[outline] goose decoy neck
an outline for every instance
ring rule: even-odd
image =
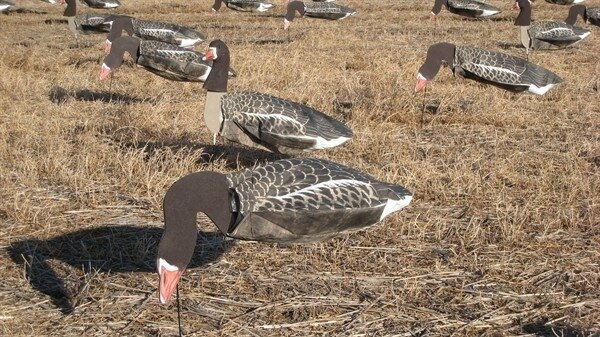
[[[63,16],[67,17],[71,17],[76,16],[76,0],[66,0],[66,4],[67,4],[65,11],[64,10]]]
[[[585,23],[587,21],[586,12],[586,6],[581,4],[577,4],[570,7],[568,15],[565,21],[566,24],[573,25],[576,23],[577,17],[579,15],[581,16]]]
[[[516,0],[517,5],[518,3],[519,9],[519,13],[516,19],[514,24],[517,26],[530,26],[532,13],[531,4],[529,0]]]
[[[185,176],[174,183],[167,191],[163,201],[165,230],[158,247],[157,264],[157,269],[159,276],[159,291],[161,303],[167,303],[170,299],[181,275],[190,262],[194,252],[198,231],[196,223],[197,212],[203,212],[212,220],[223,233],[227,233],[232,217],[232,213],[226,176],[216,172],[198,172]]]
[[[419,74],[427,80],[432,80],[436,76],[440,69],[443,61],[445,61],[448,65],[453,66],[455,56],[455,45],[448,43],[438,43],[429,47],[426,58],[425,63],[421,66],[419,70]]]
[[[223,2],[225,2],[225,0],[215,0],[213,5],[212,8],[214,11],[218,11],[221,7]]]
[[[135,61],[139,56],[139,49],[141,41],[139,38],[132,37],[128,36],[123,36],[115,39],[112,45],[111,51],[105,58],[103,62],[107,67],[111,69],[115,69],[119,67],[123,62],[125,52],[128,52]]]
[[[443,5],[448,6],[448,1],[446,0],[436,0],[433,7],[431,11],[433,14],[437,15],[439,14],[441,10]]]
[[[107,41],[113,42],[117,38],[121,36],[123,30],[125,30],[128,35],[132,36],[134,32],[133,29],[133,18],[129,17],[117,17],[113,22],[109,33],[107,37]]]
[[[292,22],[295,17],[295,12],[297,11],[302,17],[305,13],[305,9],[304,4],[302,1],[293,1],[288,3],[287,7],[287,11],[285,17],[286,20]]]
[[[214,40],[209,45],[209,49],[206,54],[205,59],[213,61],[212,67],[209,74],[206,79],[203,86],[207,91],[220,92],[227,92],[227,88],[230,63],[230,53],[227,45],[222,40]]]

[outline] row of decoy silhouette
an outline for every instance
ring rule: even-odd
[[[319,159],[293,158],[262,163],[235,173],[201,172],[190,174],[176,181],[166,192],[163,203],[165,231],[158,248],[157,269],[159,276],[159,298],[161,303],[168,303],[192,256],[197,235],[196,216],[199,211],[205,213],[224,235],[238,239],[271,242],[314,242],[352,231],[364,229],[407,206],[412,201],[412,194],[400,185],[380,181],[367,174],[337,163]],[[122,64],[125,53],[129,53],[137,65],[166,79],[178,81],[204,82],[206,93],[204,115],[205,124],[215,138],[219,136],[231,141],[276,152],[286,152],[320,150],[342,145],[353,137],[353,131],[343,123],[309,106],[266,94],[254,92],[228,92],[228,80],[237,74],[230,66],[231,57],[228,45],[222,40],[212,40],[205,53],[194,51],[193,47],[206,40],[206,36],[195,29],[178,24],[145,20],[124,15],[88,13],[76,15],[75,0],[66,0],[69,27],[75,34],[93,32],[107,34],[105,45],[106,56],[101,67],[100,78],[105,79]],[[525,91],[542,95],[563,80],[551,71],[515,56],[491,50],[440,42],[429,47],[424,63],[417,72],[415,91],[421,91],[437,74],[443,62],[447,63],[456,75],[486,83],[517,92]],[[579,14],[586,22],[599,25],[600,9],[578,5],[572,6],[565,22],[531,22],[531,3],[527,0],[516,0],[514,7],[520,11],[515,24],[521,26],[522,39],[525,49],[558,49],[575,45],[590,34],[589,30],[573,26]],[[287,30],[297,14],[334,20],[348,18],[356,13],[353,9],[330,2],[290,1],[287,5],[283,28]],[[474,18],[486,18],[499,14],[500,10],[490,5],[472,0],[436,0],[429,16],[434,21],[444,5],[451,13]],[[209,11],[216,14],[223,4],[234,10],[260,12],[271,10],[273,4],[257,0],[216,0]],[[85,0],[100,8],[114,8],[121,4],[116,0]]]

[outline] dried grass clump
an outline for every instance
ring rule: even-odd
[[[200,215],[197,251],[181,286],[183,324],[187,335],[240,335],[497,336],[592,336],[600,332],[599,198],[600,136],[598,31],[573,50],[532,53],[531,60],[557,72],[565,81],[545,96],[517,95],[471,81],[459,81],[445,68],[428,87],[426,97],[413,94],[415,74],[430,44],[441,41],[475,45],[523,56],[507,4],[491,1],[505,11],[494,21],[467,21],[444,11],[435,26],[426,19],[432,3],[389,1],[344,1],[359,13],[341,23],[298,18],[288,35],[280,29],[284,9],[280,3],[272,15],[251,15],[223,9],[217,17],[208,16],[209,1],[186,3],[146,0],[125,3],[119,12],[150,19],[173,21],[197,27],[211,38],[224,38],[232,50],[232,65],[240,75],[230,82],[230,90],[255,90],[303,102],[350,124],[356,137],[343,147],[310,155],[350,165],[383,180],[402,184],[415,193],[414,201],[406,210],[366,231],[312,245],[274,245],[233,241],[220,236],[208,219]],[[49,15],[25,13],[2,16],[0,31],[0,228],[0,335],[15,336],[50,335],[176,335],[176,306],[158,306],[153,262],[162,230],[162,196],[171,183],[187,173],[200,170],[233,171],[279,156],[220,142],[215,146],[201,119],[205,93],[199,84],[170,82],[127,64],[116,72],[112,84],[97,81],[103,36],[83,36],[77,46],[61,19],[62,8],[44,6]],[[563,20],[566,8],[536,1],[534,18]],[[420,125],[422,106],[429,109]],[[587,6],[600,5],[596,0],[587,0]]]

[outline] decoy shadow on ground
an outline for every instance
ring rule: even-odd
[[[7,249],[13,262],[22,266],[32,287],[51,298],[53,304],[64,314],[71,314],[76,306],[75,294],[68,289],[68,280],[60,276],[60,264],[72,266],[64,268],[72,269],[68,273],[72,274],[74,270],[85,274],[106,273],[155,272],[155,262],[158,244],[163,233],[163,228],[155,227],[140,227],[128,225],[121,225],[81,230],[45,240],[40,240],[33,238],[12,242]],[[190,267],[195,268],[203,266],[216,260],[233,245],[234,240],[228,240],[218,232],[204,233],[200,231]]]

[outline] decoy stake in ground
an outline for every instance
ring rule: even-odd
[[[345,233],[364,229],[407,206],[412,199],[411,193],[402,186],[381,182],[368,175],[345,166],[318,159],[291,159],[276,161],[260,165],[234,173],[201,172],[188,175],[175,182],[168,190],[163,200],[165,231],[158,247],[157,270],[159,277],[159,303],[168,303],[194,252],[197,235],[196,217],[198,212],[204,212],[223,234],[236,239],[282,243],[305,243],[323,240]]]

